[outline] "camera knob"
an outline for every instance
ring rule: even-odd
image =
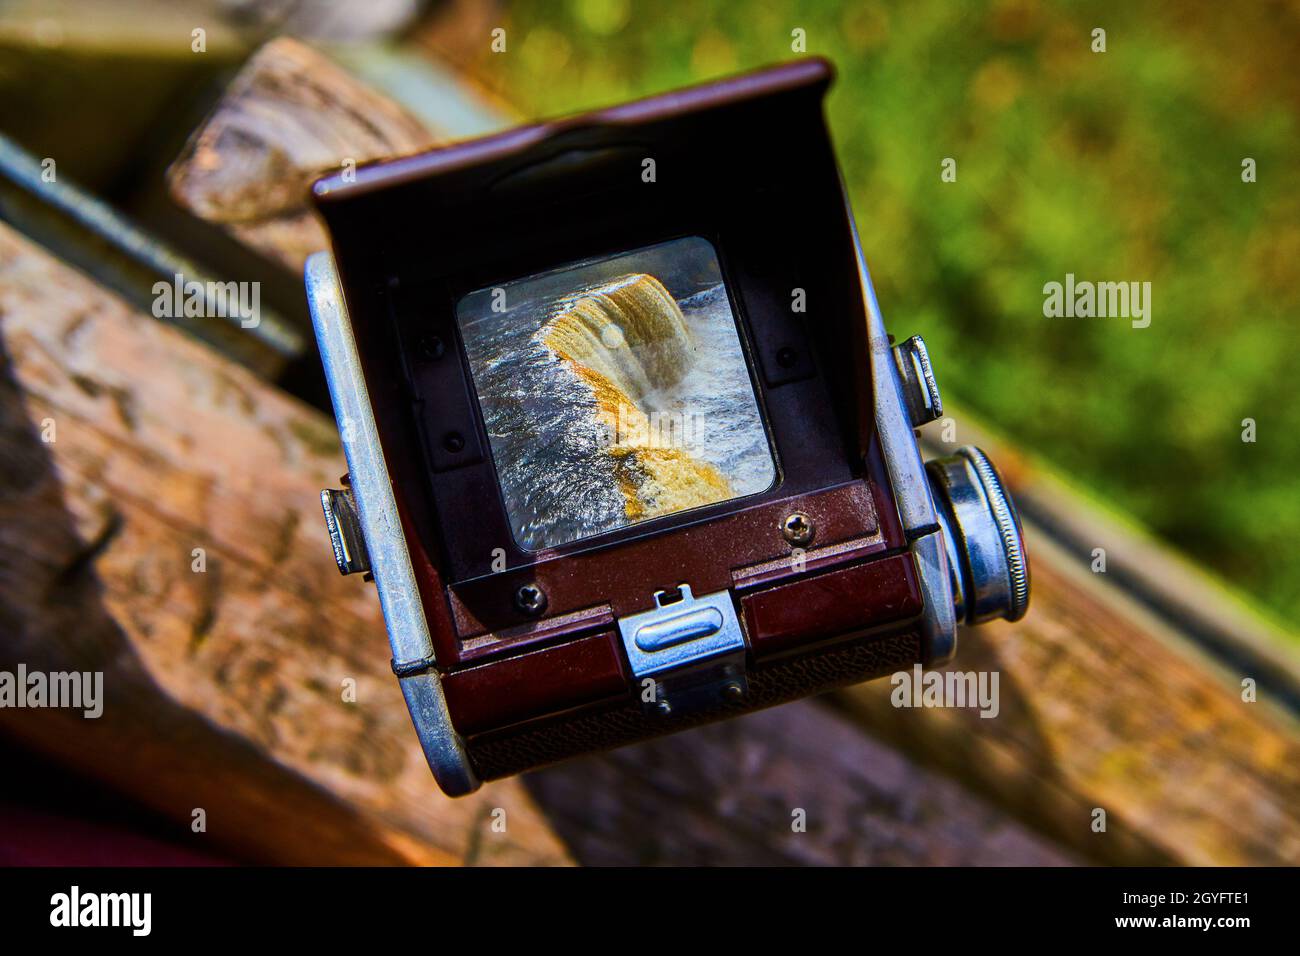
[[[1019,620],[1027,610],[1030,585],[1028,562],[1019,521],[1013,504],[996,470],[982,451],[973,446],[964,446],[953,456],[932,460],[926,464],[953,579],[954,601],[959,622],[978,624],[1000,617],[1010,621]]]

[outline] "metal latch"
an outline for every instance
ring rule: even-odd
[[[733,700],[741,698],[747,689],[744,671],[746,645],[729,591],[725,590],[696,598],[688,585],[683,583],[673,590],[654,593],[656,608],[617,621],[632,670],[637,679],[655,678],[656,690],[653,701],[642,697],[645,703],[662,714],[677,710],[689,703],[714,701],[719,697]]]
[[[341,575],[371,571],[369,558],[361,526],[360,517],[351,489],[326,489],[321,492],[321,502],[335,560]]]

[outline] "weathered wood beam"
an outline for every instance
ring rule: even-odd
[[[105,713],[98,720],[60,709],[0,709],[6,732],[105,781],[176,821],[180,833],[250,859],[284,863],[562,863],[569,857],[517,780],[495,784],[460,802],[441,797],[433,783],[388,664],[389,654],[377,602],[371,589],[337,575],[316,507],[319,488],[336,481],[344,466],[332,422],[191,339],[139,312],[0,224],[0,670],[102,671]],[[191,832],[191,816],[205,810],[206,834]],[[494,827],[498,807],[504,812],[505,832]]]
[[[889,683],[858,686],[834,695],[838,705],[918,759],[958,777],[993,801],[1085,856],[1121,862],[1143,857],[1191,865],[1300,864],[1300,733],[1287,696],[1292,666],[1283,639],[1247,610],[1223,599],[1213,580],[1079,496],[1042,466],[991,435],[964,413],[953,412],[958,441],[979,443],[998,462],[1021,512],[1033,573],[1033,596],[1028,617],[1013,625],[997,623],[961,633],[957,659],[945,670],[998,672],[1001,710],[995,718],[982,718],[977,711],[894,708]],[[1110,570],[1129,574],[1092,571],[1092,547],[1106,546]],[[1107,832],[1093,832],[1095,810],[1107,811]],[[1245,679],[1256,682],[1254,700],[1243,699]],[[1141,593],[1130,591],[1132,575],[1140,575]],[[1216,643],[1200,640],[1206,631],[1222,635]],[[1233,641],[1230,655],[1221,654],[1224,640]],[[1200,578],[1200,606],[1191,594]]]
[[[957,781],[919,765],[907,751],[875,739],[815,701],[807,700],[542,770],[525,777],[528,787],[580,862],[595,865],[1068,865],[1089,857],[1071,854]]]
[[[168,172],[171,195],[181,206],[202,219],[221,225],[237,238],[299,275],[307,255],[328,246],[324,231],[307,204],[311,181],[350,162],[358,165],[381,158],[418,151],[448,137],[448,130],[429,130],[394,101],[358,81],[326,57],[299,41],[284,37],[268,43],[250,59]]]

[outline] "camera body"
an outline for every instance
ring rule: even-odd
[[[334,248],[308,260],[307,293],[350,471],[344,488],[321,494],[339,570],[372,573],[384,611],[396,672],[438,784],[450,795],[467,793],[486,780],[952,657],[958,625],[1025,613],[1029,569],[1014,509],[991,465],[975,448],[923,465],[914,430],[942,413],[925,346],[917,337],[894,345],[879,315],[821,111],[832,69],[815,58],[558,122],[534,125],[325,178],[313,190]]]

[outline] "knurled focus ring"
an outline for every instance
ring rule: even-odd
[[[1019,522],[1013,505],[995,469],[981,450],[973,446],[964,446],[957,452],[971,464],[984,487],[1003,546],[1007,564],[1010,589],[1010,605],[1005,616],[1008,621],[1019,620],[1027,611],[1030,585],[1028,567],[1024,553]]]

